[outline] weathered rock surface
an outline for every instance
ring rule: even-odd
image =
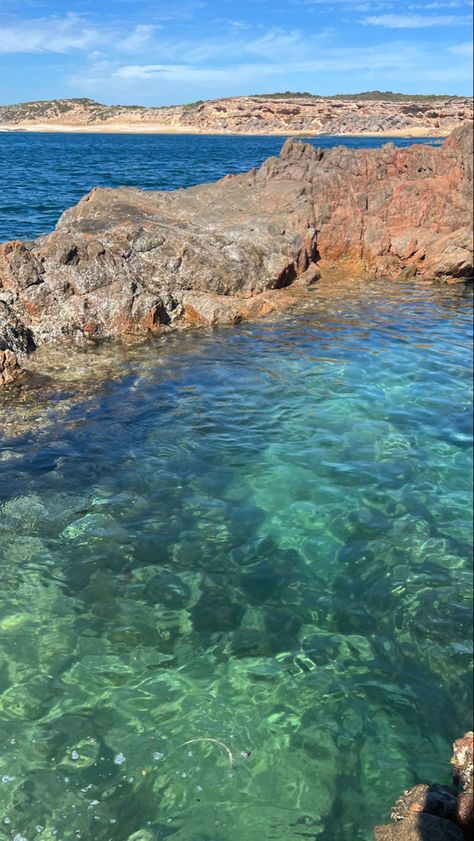
[[[371,94],[330,97],[304,95],[252,96],[224,98],[185,105],[155,108],[104,105],[89,99],[70,99],[32,102],[0,107],[0,127],[15,129],[72,129],[86,131],[168,131],[201,133],[302,134],[375,134],[445,136],[473,116],[472,99],[457,97],[415,97],[393,94],[389,97],[375,92]]]
[[[392,819],[398,821],[417,813],[426,813],[451,820],[456,815],[457,799],[454,793],[442,786],[436,785],[418,785],[405,792],[398,800],[395,805],[391,815]]]
[[[376,827],[374,831],[375,841],[457,841],[468,841],[473,838],[473,785],[474,733],[470,731],[454,742],[451,763],[454,773],[454,784],[463,788],[458,794],[443,786],[435,785],[417,785],[406,791],[396,802],[391,816],[395,823]]]
[[[462,737],[454,742],[451,763],[456,779],[465,789],[473,787],[474,777],[474,732],[469,731]]]
[[[30,332],[1,298],[1,284],[0,286],[0,385],[6,385],[15,381],[22,374],[17,356],[23,356],[36,348]]]
[[[459,795],[456,813],[456,818],[458,823],[463,829],[467,838],[471,839],[474,838],[474,733],[470,730],[461,738],[455,741],[453,748],[453,755],[451,760],[451,764],[454,772],[454,778],[456,783],[462,786],[463,792]]]
[[[432,278],[466,278],[472,276],[472,125],[457,129],[440,148],[415,145],[402,150],[388,144],[378,150],[350,150],[342,146],[325,152],[294,140],[286,141],[279,158],[269,158],[259,170],[225,178],[215,183],[173,192],[147,192],[135,189],[95,189],[61,217],[54,232],[31,243],[16,241],[0,244],[0,304],[3,308],[0,336],[4,352],[24,353],[43,342],[55,340],[81,341],[155,332],[169,325],[232,323],[286,307],[324,271],[337,267],[351,272],[394,278],[405,275]]]
[[[20,376],[21,371],[17,356],[10,349],[0,350],[0,385],[7,385],[13,383]]]
[[[464,841],[462,831],[453,823],[445,819],[424,813],[417,815],[411,815],[402,821],[389,825],[375,828],[375,841]]]

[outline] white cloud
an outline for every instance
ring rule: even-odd
[[[211,67],[200,67],[191,65],[175,64],[157,65],[128,65],[117,68],[112,75],[117,78],[129,80],[153,80],[160,79],[170,82],[212,82],[233,81],[236,71],[242,76],[248,76],[249,71],[255,74],[257,68],[253,65],[240,65],[236,67],[221,68]]]
[[[360,22],[366,25],[383,27],[393,29],[407,29],[428,28],[441,26],[445,27],[454,26],[464,26],[469,24],[471,19],[467,16],[447,15],[382,14],[383,15],[372,15],[365,18]]]
[[[128,33],[108,27],[97,28],[89,25],[78,15],[70,13],[62,18],[55,17],[22,21],[10,26],[0,26],[0,53],[68,53],[76,51],[86,51],[93,54],[107,49],[120,52],[132,53],[141,51],[152,46],[154,37],[160,27],[156,25],[142,24],[137,25]]]
[[[54,18],[22,21],[12,26],[0,26],[0,53],[21,53],[42,52],[65,53],[77,50],[89,50],[101,45],[102,40],[100,32],[96,28],[88,26],[75,14],[70,13],[63,18]]]
[[[131,34],[120,40],[117,47],[126,52],[134,52],[149,47],[158,28],[156,25],[141,24],[135,27]]]
[[[242,54],[250,60],[235,61],[232,51],[228,50],[231,60],[215,65],[206,61],[198,61],[190,58],[191,48],[180,53],[189,57],[189,62],[163,60],[159,63],[115,63],[107,68],[96,66],[94,71],[83,76],[77,74],[74,80],[76,87],[98,90],[105,89],[124,92],[136,90],[139,94],[162,91],[172,92],[173,87],[190,86],[198,96],[209,96],[220,84],[222,93],[241,92],[249,88],[272,89],[285,88],[303,78],[326,79],[350,78],[356,74],[372,87],[402,89],[416,80],[421,89],[424,81],[432,86],[439,80],[440,90],[445,88],[444,81],[459,82],[469,77],[469,60],[465,43],[446,48],[445,63],[441,62],[439,53],[434,54],[430,47],[402,41],[396,41],[375,46],[341,47],[321,42],[316,47],[301,34],[299,40],[294,32],[291,37],[292,51],[283,59],[278,51],[264,55],[258,54],[258,61],[251,59],[260,49],[260,39],[248,43]],[[203,55],[212,52],[212,45],[202,44]],[[453,60],[449,61],[449,49]]]
[[[410,33],[399,39],[393,33],[384,44],[379,32],[372,32],[372,44],[347,45],[340,39],[334,7],[332,15],[324,15],[323,28],[295,28],[254,26],[252,32],[245,22],[222,19],[212,27],[199,28],[199,37],[191,37],[189,27],[150,23],[147,19],[130,29],[116,19],[97,25],[78,15],[23,21],[0,27],[0,53],[73,53],[75,68],[67,83],[75,94],[95,96],[107,100],[125,101],[174,102],[267,90],[289,89],[329,92],[369,89],[415,90],[427,92],[466,89],[471,75],[470,44],[450,42],[443,36],[437,49]],[[357,22],[373,27],[383,26],[390,30],[448,25],[447,21],[468,21],[467,17],[437,13],[421,14],[421,7],[404,6],[412,9],[410,14],[374,14],[375,10],[394,8],[390,0],[370,0],[371,14]],[[327,0],[342,9],[348,0]],[[319,6],[326,0],[312,0]],[[329,19],[332,29],[325,25]]]

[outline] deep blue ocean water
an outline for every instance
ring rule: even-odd
[[[38,352],[35,374],[0,397],[0,838],[60,841],[371,841],[373,824],[388,820],[392,804],[404,789],[420,781],[449,783],[450,742],[471,726],[472,460],[472,292],[462,287],[379,282],[317,289],[305,309],[234,328],[167,333],[148,343]],[[0,144],[9,161],[1,182],[17,185],[9,214],[2,210],[4,234],[28,236],[50,228],[59,211],[96,182],[172,187],[255,165],[282,142],[276,139],[0,135]]]

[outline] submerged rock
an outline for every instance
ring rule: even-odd
[[[353,150],[343,147],[323,151],[292,139],[286,142],[278,158],[270,158],[258,169],[209,184],[171,192],[152,192],[129,188],[95,189],[62,216],[54,232],[31,243],[15,241],[0,245],[0,347],[4,380],[16,377],[16,357],[47,341],[85,341],[158,332],[169,325],[231,324],[284,309],[296,301],[324,274],[336,268],[353,273],[392,277],[465,278],[472,276],[472,125],[464,124],[438,148],[422,145],[401,149],[389,143],[378,150]]]

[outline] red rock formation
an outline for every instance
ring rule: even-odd
[[[269,158],[259,170],[225,178],[216,183],[173,192],[156,193],[130,189],[95,189],[61,218],[55,231],[31,244],[14,241],[0,246],[0,348],[22,352],[41,342],[66,339],[79,341],[158,331],[169,324],[230,323],[287,306],[299,294],[297,290],[311,285],[322,271],[340,270],[387,277],[466,278],[472,275],[472,126],[465,124],[439,148],[417,145],[401,150],[389,144],[378,150],[350,150],[342,146],[325,152],[293,140],[287,141],[279,158]]]
[[[470,276],[472,272],[472,127],[467,126],[454,132],[441,148],[415,145],[404,150],[388,144],[378,151],[353,152],[342,146],[322,156],[320,166],[314,166],[312,179],[317,246],[322,261],[343,263],[350,268],[362,268],[379,275],[394,277],[404,274],[429,276]],[[299,151],[302,160],[311,154],[310,148],[288,141],[281,155],[294,160]]]

